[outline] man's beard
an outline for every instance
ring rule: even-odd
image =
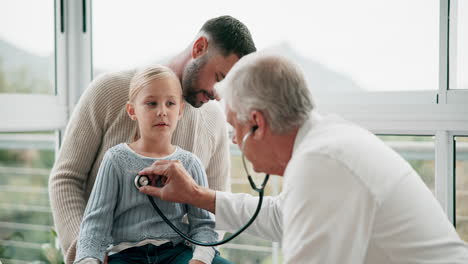
[[[198,79],[200,71],[204,67],[208,60],[206,55],[199,59],[193,60],[190,64],[186,66],[182,79],[183,94],[186,101],[192,105],[192,106],[197,108],[202,106],[203,102],[197,100],[197,95],[205,90],[197,86]]]

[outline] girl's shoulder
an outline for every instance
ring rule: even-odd
[[[193,153],[182,148],[178,146],[175,154],[172,159],[181,161],[185,168],[187,169],[191,167],[195,162],[201,164],[202,164],[200,159]]]
[[[121,164],[131,164],[135,162],[138,158],[135,155],[135,154],[130,148],[127,143],[121,143],[119,144],[114,146],[110,148],[106,151],[105,158],[109,159],[117,163]]]

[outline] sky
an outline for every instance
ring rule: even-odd
[[[225,1],[217,0],[202,1],[111,0],[93,0],[93,65],[102,70],[126,69],[172,55],[186,47],[206,20],[219,15],[229,14],[239,19],[249,27],[258,48],[262,49],[281,44],[287,44],[302,56],[320,63],[330,69],[348,75],[364,89],[373,91],[438,90],[439,0],[336,0],[332,1],[312,0],[297,1],[261,0],[247,0]],[[14,1],[0,0],[0,38],[38,55],[48,56],[53,50],[53,1],[21,0]],[[460,48],[457,61],[460,68],[468,69],[468,51]],[[459,4],[466,15],[461,22],[468,29],[468,8],[465,1]],[[459,47],[468,46],[468,33],[459,38]],[[468,77],[459,74],[460,81],[468,88]]]

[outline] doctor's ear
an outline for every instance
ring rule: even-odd
[[[260,111],[255,110],[251,112],[250,117],[251,127],[254,138],[260,139],[263,138],[264,134],[265,134],[266,122],[264,114]]]

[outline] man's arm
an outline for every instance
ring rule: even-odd
[[[99,79],[92,83],[85,91],[75,109],[68,124],[60,150],[49,179],[49,194],[51,202],[52,213],[59,238],[67,263],[71,263],[75,256],[75,247],[80,225],[86,204],[84,190],[91,169],[94,163],[101,144],[105,124],[106,114],[105,108],[108,103],[103,98],[108,95],[104,94],[106,91],[102,88],[105,84]]]
[[[206,122],[206,127],[207,133],[211,133],[212,140],[211,144],[213,147],[209,161],[206,167],[206,171],[209,187],[214,190],[221,191],[231,191],[231,186],[230,177],[231,163],[229,145],[230,147],[225,117],[218,105],[214,102],[210,102],[208,105],[203,106],[207,112],[207,115],[202,117],[207,118]]]

